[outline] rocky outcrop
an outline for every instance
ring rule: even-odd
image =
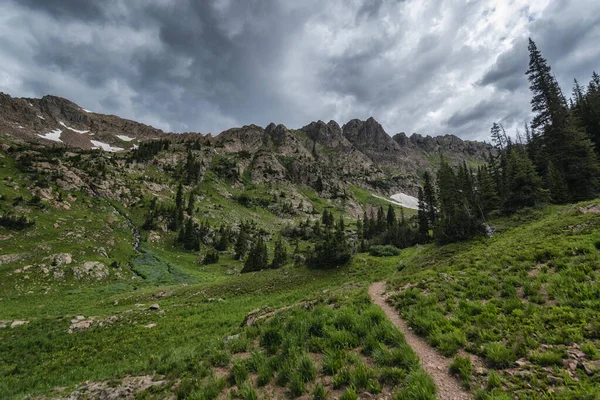
[[[73,267],[72,270],[75,278],[79,280],[86,279],[90,280],[97,281],[101,280],[109,276],[109,271],[107,267],[103,264],[99,262],[92,261],[88,261],[83,264],[84,265]]]

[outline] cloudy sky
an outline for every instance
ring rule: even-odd
[[[0,91],[21,97],[40,97],[46,94],[63,96],[90,110],[138,120],[171,131],[219,132],[230,127],[253,123],[264,126],[272,121],[295,129],[315,120],[335,120],[342,124],[350,119],[375,117],[391,135],[400,131],[434,135],[452,133],[465,138],[485,139],[493,121],[499,121],[512,130],[523,125],[529,114],[529,87],[524,73],[527,68],[527,37],[532,36],[550,63],[564,91],[570,93],[573,77],[587,83],[594,69],[600,71],[600,1],[594,0],[144,0],[1,0],[0,5]]]

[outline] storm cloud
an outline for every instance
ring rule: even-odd
[[[295,129],[317,119],[345,122],[349,119],[375,117],[391,135],[400,131],[434,135],[451,133],[466,138],[485,139],[493,121],[503,122],[509,131],[521,126],[530,116],[527,70],[527,37],[533,38],[550,63],[564,91],[568,94],[574,77],[586,84],[593,70],[600,68],[600,3],[592,0],[525,0],[464,2],[455,0],[334,0],[325,2],[316,0],[215,0],[211,1],[175,0],[126,1],[122,0],[6,0],[0,6],[0,90],[14,96],[35,97],[52,94],[69,98],[85,108],[137,120],[171,131],[219,132],[230,127],[253,123],[264,126],[273,121]]]

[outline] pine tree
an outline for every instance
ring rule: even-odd
[[[502,125],[494,122],[490,131],[492,141],[497,149],[500,151],[504,150],[507,143],[507,136],[505,131]]]
[[[246,254],[248,250],[248,234],[246,224],[242,223],[239,230],[236,241],[234,249],[235,253],[235,258],[240,261]]]
[[[391,204],[390,205],[389,203],[386,217],[387,225],[388,229],[393,226],[396,222],[395,210]]]
[[[180,182],[177,189],[175,203],[176,201],[176,209],[183,209],[183,186],[181,182]]]
[[[494,180],[487,165],[479,168],[477,175],[477,183],[478,189],[477,193],[478,197],[477,203],[484,217],[488,217],[489,213],[499,208],[500,197],[499,198]]]
[[[437,203],[434,185],[433,184],[433,180],[429,172],[425,172],[423,176],[423,192],[425,207],[425,211],[428,217],[429,225],[432,226],[436,223],[436,212]]]
[[[429,232],[430,228],[429,223],[429,219],[427,213],[427,208],[425,202],[423,190],[419,186],[418,193],[418,220],[419,234],[422,241],[427,241],[429,238]]]
[[[550,198],[553,203],[560,204],[566,203],[569,199],[569,195],[567,186],[563,177],[559,170],[555,168],[554,164],[550,162],[547,169],[546,187],[549,189]]]
[[[188,214],[188,215],[192,216],[194,211],[195,205],[195,195],[193,189],[189,194],[187,207],[186,210]]]
[[[266,245],[263,238],[259,235],[250,250],[242,271],[242,273],[246,272],[257,271],[264,269],[268,267],[268,253]]]
[[[287,247],[285,243],[281,237],[279,237],[275,243],[274,252],[274,257],[271,266],[272,269],[276,269],[284,266],[287,262]]]
[[[523,207],[532,207],[546,199],[542,186],[542,180],[537,173],[533,164],[524,150],[519,147],[513,147],[508,155],[508,161],[506,175],[506,194],[503,200],[503,206],[506,212],[512,212]]]

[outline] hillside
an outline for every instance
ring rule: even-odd
[[[466,395],[481,399],[513,398],[596,398],[599,379],[598,292],[599,200],[551,207],[546,199],[507,213],[501,208],[513,202],[512,196],[497,197],[478,223],[470,226],[472,213],[461,213],[468,207],[485,205],[484,183],[489,183],[491,166],[474,170],[483,163],[489,147],[449,136],[434,138],[399,134],[391,138],[374,119],[344,123],[316,121],[296,131],[276,124],[229,129],[216,136],[165,133],[118,117],[90,113],[62,98],[14,99],[4,95],[2,106],[0,162],[0,388],[1,398],[72,399],[98,398],[165,399],[343,398],[416,399],[448,398],[438,380],[440,374]],[[448,357],[441,366],[420,364],[423,356],[368,297],[371,283],[386,281],[389,303],[435,355]],[[415,193],[420,185],[441,198],[451,192],[453,200],[430,208],[441,220],[450,209],[450,223],[421,232],[424,210],[417,211]],[[521,166],[517,146],[505,164]],[[445,244],[445,233],[458,234],[459,243]],[[430,188],[433,170],[439,178],[437,191]],[[93,149],[95,137],[111,149]]]
[[[31,163],[17,164],[15,152],[1,152],[2,207],[24,215],[36,225],[22,230],[2,229],[0,358],[0,392],[8,399],[44,394],[49,398],[92,398],[104,393],[137,394],[138,398],[226,398],[230,392],[242,398],[282,397],[329,392],[331,397],[368,393],[380,398],[415,398],[417,392],[432,399],[434,388],[401,337],[370,304],[365,292],[371,281],[388,280],[393,302],[410,324],[444,354],[466,351],[482,359],[484,368],[462,368],[459,373],[478,398],[537,397],[552,393],[563,398],[592,398],[597,397],[599,344],[596,325],[598,264],[598,201],[524,211],[512,217],[490,221],[496,229],[495,237],[439,247],[434,244],[409,248],[395,256],[382,258],[358,253],[350,265],[331,270],[311,270],[294,260],[282,268],[239,275],[242,263],[234,258],[232,249],[222,252],[218,263],[199,266],[197,253],[183,251],[172,244],[173,233],[141,230],[142,246],[136,251],[137,226],[142,226],[149,191],[162,200],[174,195],[157,172],[166,158],[176,156],[168,152],[145,167],[144,174],[118,157],[87,153],[73,155],[57,150],[38,150]],[[212,180],[200,184],[197,215],[205,215],[211,222],[253,218],[265,230],[274,230],[297,217],[278,218],[272,209],[239,204],[235,199],[239,192],[224,183],[221,176],[208,170]],[[45,176],[32,167],[37,162],[69,167],[77,155],[127,172],[114,181],[131,192],[115,201],[109,197],[121,191],[96,185],[94,176],[86,176],[82,189],[69,189],[51,181],[48,187],[38,187]],[[298,191],[319,213],[326,207],[343,214],[342,200],[322,198],[304,189]],[[263,193],[260,184],[248,189]],[[348,233],[357,227],[349,220]],[[279,364],[284,354],[289,363]],[[231,199],[222,191],[231,189]]]

